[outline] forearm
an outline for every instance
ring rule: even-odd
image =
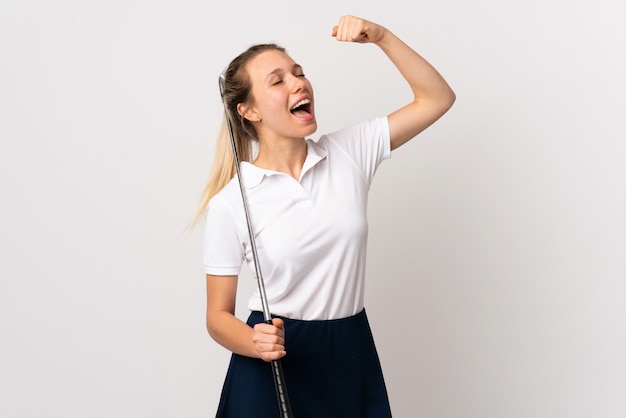
[[[249,357],[261,358],[255,348],[253,341],[254,332],[252,328],[229,312],[223,311],[218,312],[212,312],[207,314],[207,329],[212,338],[219,344],[234,353]]]

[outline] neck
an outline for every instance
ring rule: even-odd
[[[253,164],[261,168],[285,173],[298,180],[307,155],[307,147],[305,139],[290,139],[292,138],[278,141],[265,141],[261,140],[259,143],[259,153]]]

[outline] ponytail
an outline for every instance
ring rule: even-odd
[[[225,78],[224,89],[221,95],[231,122],[239,161],[252,161],[253,153],[253,141],[258,137],[254,124],[237,113],[238,104],[250,101],[251,84],[245,66],[252,58],[265,51],[274,50],[285,52],[285,49],[275,44],[259,44],[252,46],[235,58],[229,65],[224,73]],[[236,173],[231,143],[225,117],[224,116],[216,145],[214,160],[207,184],[202,195],[200,204],[190,226],[196,225],[204,216],[210,200],[233,178]]]
[[[217,139],[213,164],[209,176],[208,180],[201,197],[199,206],[192,220],[192,224],[195,225],[204,217],[206,209],[212,197],[219,193],[236,174],[236,170],[231,142],[227,126],[226,119],[224,116]],[[252,144],[250,140],[244,140],[234,133],[237,151],[240,162],[252,160]]]

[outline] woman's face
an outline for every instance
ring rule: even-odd
[[[255,123],[259,139],[272,137],[293,138],[301,139],[315,132],[317,126],[314,113],[314,106],[312,86],[304,74],[302,67],[294,62],[287,54],[277,50],[269,50],[258,55],[247,63],[246,67],[252,86],[252,99],[250,103],[240,108],[240,112],[251,121],[256,122],[261,119],[261,123]]]

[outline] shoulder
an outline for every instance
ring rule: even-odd
[[[373,161],[379,161],[379,159],[384,159],[390,157],[390,133],[388,120],[386,116],[369,119],[359,123],[353,124],[341,129],[321,136],[316,144],[330,154],[334,154],[336,150],[357,158],[362,158],[368,156],[375,157]]]
[[[239,205],[240,205],[241,199],[237,176],[235,176],[215,195],[210,200],[207,207],[208,212],[221,212],[219,213],[229,212],[233,213],[237,210]]]
[[[342,140],[346,138],[383,137],[389,137],[389,124],[386,116],[382,116],[366,120],[358,123],[352,124],[340,129],[322,136],[319,141],[331,141]]]

